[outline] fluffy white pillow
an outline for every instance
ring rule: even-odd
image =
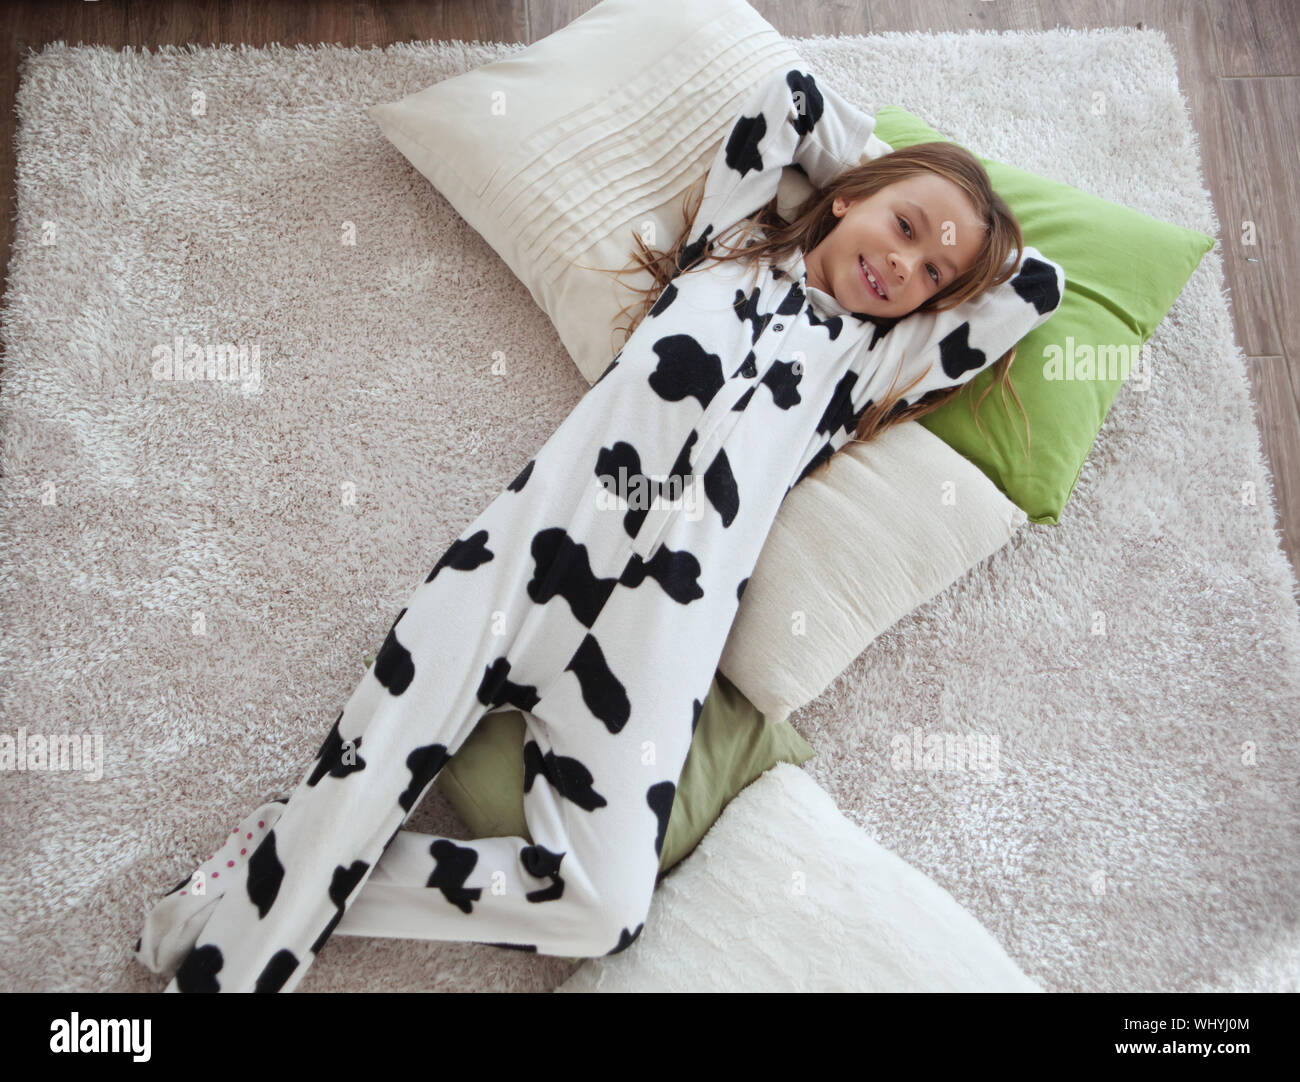
[[[618,278],[591,268],[627,268],[635,229],[653,246],[664,248],[684,229],[683,194],[702,183],[718,147],[753,88],[774,70],[803,60],[745,0],[604,0],[556,33],[505,57],[396,101],[370,107],[369,113],[385,135],[498,253],[547,314],[585,378],[593,384],[623,342],[616,313],[634,297],[626,286],[651,283],[645,270]],[[1026,518],[968,461],[914,422],[896,427],[864,448],[851,445],[833,457],[829,479],[807,477],[787,498],[742,601],[720,669],[769,718],[781,718],[816,695],[887,626],[990,554]],[[778,192],[778,209],[793,207],[810,190],[806,177],[787,167]],[[958,503],[915,497],[948,479],[957,480]],[[792,610],[807,612],[812,633],[802,639],[790,633]],[[797,554],[811,541],[826,559],[809,565]],[[861,157],[875,157],[891,149],[872,135]],[[853,544],[825,544],[830,536],[848,538]]]
[[[747,586],[718,668],[771,721],[780,721],[818,695],[883,631],[1004,545],[1027,520],[1027,514],[1005,497],[981,470],[916,421],[893,425],[866,444],[850,443],[793,488],[782,505]]]
[[[625,952],[585,961],[555,992],[1042,992],[983,925],[941,885],[884,848],[840,812],[829,795],[800,767],[780,762],[735,797],[701,841],[695,855],[677,865],[656,889],[642,934]]]

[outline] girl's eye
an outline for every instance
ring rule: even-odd
[[[905,219],[896,215],[896,220],[900,225],[904,232],[906,237],[910,239],[912,236],[911,224]],[[937,285],[941,277],[936,266],[931,264],[927,264],[927,269],[931,271],[933,280]]]

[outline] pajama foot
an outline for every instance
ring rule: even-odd
[[[221,847],[155,904],[145,921],[142,933],[134,948],[136,959],[153,973],[172,974],[194,945],[206,924],[212,910],[223,895],[246,882],[248,857],[275,824],[284,810],[286,797],[262,805],[249,814],[225,839]]]

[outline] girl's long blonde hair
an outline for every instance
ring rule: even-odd
[[[927,142],[903,148],[844,170],[827,188],[813,191],[787,222],[778,215],[776,196],[756,212],[715,237],[688,258],[682,249],[695,230],[694,219],[703,195],[702,186],[686,218],[686,226],[666,253],[647,246],[638,232],[632,232],[636,249],[628,266],[610,273],[621,276],[641,268],[651,272],[653,283],[642,288],[626,287],[640,295],[617,313],[620,319],[635,306],[631,321],[623,330],[629,338],[673,278],[703,265],[706,257],[717,260],[778,261],[798,249],[805,253],[817,246],[839,221],[832,209],[835,200],[858,201],[910,176],[928,172],[947,178],[964,192],[987,228],[975,263],[918,307],[915,311],[943,311],[1013,277],[1021,264],[1023,241],[1020,225],[1001,196],[996,193],[980,161],[964,148],[949,142]],[[922,375],[905,387],[888,393],[884,400],[867,405],[850,442],[868,442],[890,425],[919,418],[939,408],[966,388],[967,384],[932,391],[908,406],[899,401]],[[1014,346],[991,367],[1000,372],[1003,405],[1008,387],[1025,418],[1027,440],[1028,418],[1008,374],[1016,352]],[[722,238],[737,231],[739,242],[718,253]],[[979,429],[978,407],[992,388],[991,384],[972,408]],[[766,236],[746,244],[756,225]],[[1012,250],[1018,253],[1013,265],[1003,272],[1003,266]],[[880,320],[888,328],[895,320]],[[692,193],[688,189],[683,209]]]

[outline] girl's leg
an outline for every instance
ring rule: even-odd
[[[508,662],[490,637],[462,635],[445,621],[444,592],[421,588],[395,624],[376,659],[322,745],[314,762],[273,823],[261,814],[252,842],[240,882],[230,881],[210,909],[194,947],[183,958],[167,991],[294,989],[388,845],[448,759],[464,742],[489,702],[503,691],[531,700],[532,686],[508,683]],[[529,890],[552,886],[552,858],[537,849],[516,852],[520,876],[532,874]],[[478,651],[467,662],[456,655],[468,647]]]
[[[541,705],[558,724],[524,710],[524,809],[528,830],[539,853],[555,855],[553,884],[540,891],[533,877],[518,875],[519,856],[530,844],[518,836],[458,841],[402,829],[335,930],[339,935],[479,942],[568,957],[588,957],[616,953],[631,944],[641,931],[658,875],[663,839],[691,736],[689,724],[669,723],[654,760],[648,762],[643,745],[610,735],[585,707],[566,717],[559,714],[561,697],[553,691]]]
[[[234,866],[216,867],[206,886],[220,885],[216,902],[165,898],[149,917],[140,944],[141,961],[163,964],[196,927],[202,926],[166,990],[292,990],[297,984],[421,796],[486,711],[507,704],[523,710],[536,707],[542,686],[561,672],[614,590],[626,558],[626,538],[606,526],[596,491],[604,492],[598,477],[573,477],[574,450],[565,445],[582,432],[567,421],[545,447],[444,553],[392,625],[372,665],[356,688],[272,827],[263,814],[242,825],[248,865],[239,882]],[[539,847],[518,848],[519,890],[554,889],[553,856]]]
[[[172,974],[192,947],[218,899],[233,887],[242,888],[247,873],[248,855],[274,827],[290,797],[284,796],[266,802],[247,815],[200,865],[171,889],[149,912],[134,950],[136,959],[152,972]],[[507,704],[485,710],[484,715],[515,708]],[[349,934],[340,927],[335,930],[340,934]]]
[[[465,841],[400,829],[333,931],[341,935],[479,942],[569,957],[597,956],[623,949],[636,937],[648,903],[647,875],[653,890],[662,838],[659,820],[639,813],[629,825],[625,809],[607,809],[569,757],[556,757],[554,733],[537,715],[524,710],[524,811],[533,842],[521,837],[481,838]],[[192,947],[217,899],[232,889],[244,890],[250,851],[275,828],[288,800],[264,803],[237,826],[220,849],[152,911],[136,956],[155,973],[173,971]],[[599,771],[606,787],[620,791],[645,779],[644,765],[595,760],[592,746],[570,734],[560,747],[585,755],[586,767]],[[646,846],[630,846],[617,830],[654,825]],[[596,848],[578,852],[572,843],[572,834],[590,835]],[[675,783],[680,764],[668,780],[657,768],[647,776]],[[573,822],[588,819],[602,830],[589,832]]]
[[[570,906],[541,895],[521,899],[512,864],[521,838],[498,838],[449,843],[475,852],[464,859],[466,888],[481,891],[485,903],[495,884],[502,903],[468,909],[444,889],[443,861],[457,855],[446,839],[401,830],[337,928],[341,934],[476,941],[575,958],[622,951],[640,935],[658,879],[661,853],[682,772],[748,568],[724,565],[714,576],[697,575],[703,589],[666,591],[634,557],[627,563],[618,588],[558,676],[540,688],[539,703],[525,711],[524,810],[529,834],[543,851],[560,854],[557,883],[565,901],[575,892],[587,905]],[[694,575],[691,559],[679,563]]]

